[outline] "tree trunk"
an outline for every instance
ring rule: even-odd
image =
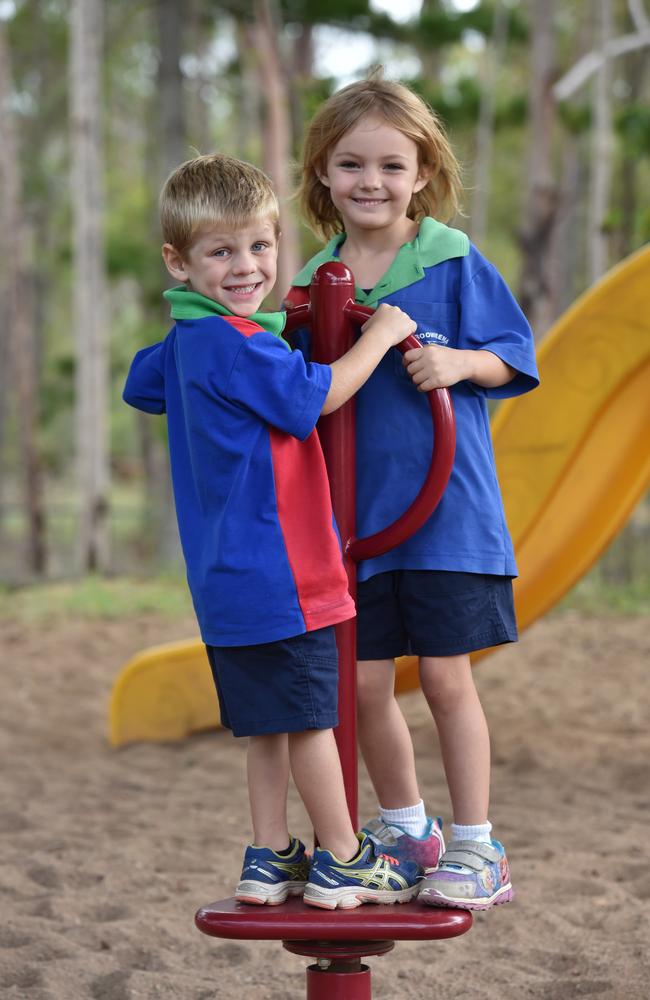
[[[72,167],[73,249],[73,323],[76,351],[76,443],[80,514],[78,524],[77,562],[80,571],[106,571],[109,563],[108,512],[109,472],[107,430],[108,396],[107,333],[107,299],[104,250],[103,152],[100,132],[102,117],[101,85],[103,22],[102,0],[72,0],[70,20],[71,163]]]
[[[532,34],[533,42],[531,84],[529,99],[529,133],[530,137],[524,222],[520,235],[522,251],[522,270],[520,280],[519,301],[530,322],[537,338],[544,333],[552,321],[552,300],[549,255],[558,207],[558,190],[553,176],[552,157],[552,139],[555,111],[552,90],[554,63],[553,23],[555,0],[534,0]]]
[[[279,34],[270,0],[254,0],[255,21],[249,29],[258,60],[261,88],[264,98],[263,152],[264,168],[274,182],[280,206],[282,237],[280,244],[277,285],[274,297],[277,302],[281,301],[299,267],[299,259],[297,227],[288,204],[292,189],[290,166],[292,154],[292,140],[288,93],[278,45]]]
[[[608,268],[609,258],[609,239],[607,229],[607,217],[609,206],[612,170],[613,141],[611,99],[611,65],[609,59],[604,59],[596,75],[593,93],[592,158],[592,172],[590,192],[589,247],[590,275],[592,283],[602,276]],[[597,11],[597,36],[603,50],[612,33],[612,17],[611,0],[598,0]]]
[[[158,94],[157,104],[160,111],[160,131],[163,141],[163,179],[176,167],[193,155],[186,145],[186,122],[182,74],[180,65],[185,15],[183,5],[174,0],[158,0],[156,8],[160,58],[158,68],[157,80]]]
[[[474,179],[474,188],[471,212],[471,239],[480,246],[485,242],[490,195],[496,83],[497,74],[504,57],[508,25],[508,10],[497,0],[495,6],[491,41],[485,56],[484,71],[481,83],[481,99],[476,137],[476,154]]]
[[[4,265],[7,306],[5,332],[2,348],[2,360],[7,362],[16,395],[16,420],[18,431],[18,446],[23,462],[25,510],[28,528],[27,562],[30,572],[44,574],[46,567],[45,522],[42,463],[37,442],[38,419],[36,343],[32,292],[33,287],[27,261],[26,229],[21,190],[19,142],[10,109],[11,83],[11,56],[3,24],[0,20],[0,129],[3,139],[0,145],[0,164],[2,200],[2,228],[5,242]],[[3,387],[9,389],[8,379]]]
[[[159,116],[155,139],[156,167],[160,188],[171,171],[195,154],[187,142],[187,115],[181,61],[184,43],[185,13],[182,5],[173,0],[157,0],[156,12],[159,52],[158,75],[157,79]],[[161,567],[179,560],[179,544],[167,448],[164,441],[151,425],[151,419],[138,420],[141,451],[145,476],[145,533],[153,540],[156,563]],[[160,328],[165,331],[170,325],[168,304],[160,297]],[[172,282],[161,261],[160,265],[161,291]],[[160,244],[161,237],[156,213],[155,235],[153,245]],[[201,152],[211,152],[203,148]]]

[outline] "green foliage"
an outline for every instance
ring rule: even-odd
[[[555,613],[561,614],[568,611],[578,611],[600,617],[611,615],[650,615],[650,578],[636,580],[622,584],[604,580],[596,573],[591,574],[578,584],[561,603]]]
[[[625,107],[616,117],[616,128],[623,142],[626,156],[630,158],[650,155],[650,109],[647,104],[632,104]]]
[[[590,106],[586,103],[569,101],[565,101],[558,105],[558,115],[561,121],[568,132],[574,135],[579,135],[589,130],[591,126],[592,115]]]

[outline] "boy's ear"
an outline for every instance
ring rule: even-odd
[[[188,282],[188,276],[186,271],[185,262],[182,256],[173,245],[169,243],[165,243],[162,247],[162,255],[164,263],[170,275],[177,280],[181,282]]]

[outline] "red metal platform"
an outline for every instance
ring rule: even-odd
[[[473,925],[470,911],[430,907],[416,901],[405,904],[382,905],[366,904],[356,909],[327,911],[305,905],[300,899],[294,898],[278,906],[256,906],[238,903],[232,897],[203,906],[195,915],[196,926],[205,934],[224,938],[248,940],[336,941],[425,940],[450,938],[465,933]]]

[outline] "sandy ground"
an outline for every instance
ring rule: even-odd
[[[238,875],[243,845],[249,834],[244,778],[244,748],[223,731],[202,734],[178,745],[136,745],[116,751],[107,745],[105,716],[111,683],[122,662],[142,646],[195,634],[192,621],[171,623],[154,616],[117,623],[74,623],[29,627],[0,624],[1,691],[0,934],[0,997],[40,1000],[127,1000],[146,998],[291,1000],[305,996],[304,959],[286,953],[278,943],[238,943],[203,937],[192,925],[196,907],[229,894]],[[492,823],[509,850],[517,901],[477,917],[469,934],[446,942],[400,943],[391,955],[371,960],[375,999],[559,1000],[588,997],[640,1000],[649,996],[650,888],[650,838],[648,834],[648,755],[650,739],[645,700],[650,650],[647,619],[590,619],[571,614],[546,619],[528,632],[519,644],[483,661],[475,670],[494,739]],[[423,787],[430,809],[450,817],[447,795],[427,709],[418,691],[401,699],[415,738]],[[311,830],[296,798],[291,803],[293,831],[309,840]],[[364,774],[361,787],[362,818],[372,813],[372,795]]]

